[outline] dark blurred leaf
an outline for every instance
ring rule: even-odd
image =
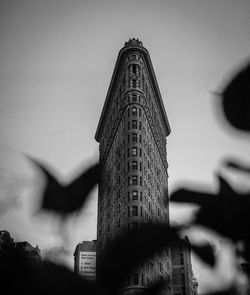
[[[100,168],[99,164],[95,164],[82,173],[79,177],[66,186],[60,184],[54,176],[42,164],[35,160],[32,160],[38,168],[42,171],[45,176],[47,181],[46,186],[43,193],[42,205],[42,209],[52,211],[62,215],[66,215],[72,213],[81,209],[89,193],[94,186],[99,182],[100,178]]]
[[[174,202],[187,203],[193,203],[199,205],[205,205],[208,203],[212,202],[215,198],[214,196],[210,194],[205,192],[195,191],[184,189],[178,189],[178,190],[172,193],[170,197],[170,200]]]
[[[99,283],[103,284],[105,286],[115,294],[119,289],[126,278],[128,273],[141,262],[166,248],[172,240],[177,238],[177,228],[169,228],[169,226],[161,223],[152,224],[151,222],[147,224],[141,224],[137,230],[133,230],[129,232],[125,232],[122,238],[114,241],[108,246],[101,259],[101,262],[97,270]]]
[[[212,246],[208,244],[202,245],[197,245],[191,244],[191,247],[194,252],[205,262],[211,266],[213,267],[215,264],[215,259],[214,250]]]
[[[93,283],[85,280],[81,277],[77,275],[64,266],[57,265],[50,262],[44,262],[35,265],[29,264],[25,260],[20,258],[20,260],[16,259],[16,263],[10,267],[0,265],[1,289],[4,290],[4,294],[14,294],[43,295],[45,294],[52,295],[84,294],[89,295],[106,294],[103,292],[98,293],[98,287]]]
[[[221,176],[219,176],[220,187],[219,191],[216,195],[184,189],[179,190],[172,195],[171,200],[181,202],[190,202],[201,206],[196,215],[195,223],[212,229],[223,235],[235,240],[241,240],[241,239],[250,241],[250,235],[249,230],[250,216],[249,212],[250,204],[250,194],[239,194],[235,192]]]
[[[231,168],[239,171],[245,173],[250,173],[250,167],[242,164],[238,161],[236,160],[232,160],[230,159],[225,161],[225,165],[229,168]]]
[[[236,74],[225,88],[222,94],[222,105],[224,113],[228,121],[235,127],[241,130],[250,131],[250,63],[246,67]]]

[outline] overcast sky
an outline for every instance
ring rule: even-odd
[[[96,212],[97,198],[96,189],[82,216],[68,222],[63,228],[51,216],[34,217],[38,196],[43,184],[43,179],[30,163],[24,155],[32,156],[48,164],[62,181],[68,181],[81,169],[98,159],[98,144],[94,141],[94,136],[114,67],[118,52],[129,38],[139,38],[149,51],[172,131],[168,139],[167,148],[169,167],[169,185],[171,193],[180,183],[201,183],[209,189],[216,191],[215,172],[222,171],[221,162],[226,155],[234,155],[250,163],[249,140],[244,133],[240,134],[231,129],[223,119],[219,119],[218,102],[219,98],[214,94],[221,91],[235,69],[249,58],[250,38],[250,0],[200,0],[82,1],[72,0],[68,1],[0,0],[0,204],[0,227],[9,231],[12,236],[20,240],[26,240],[42,249],[65,246],[73,262],[72,254],[77,242],[96,238]],[[203,272],[198,262],[193,261],[195,274],[200,284],[201,290],[206,284],[208,272]],[[185,210],[178,210],[174,207],[171,211],[171,219],[177,221],[189,213]],[[236,179],[241,186],[246,184],[240,179]]]

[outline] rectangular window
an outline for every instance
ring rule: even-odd
[[[140,192],[140,201],[142,201],[142,192]]]
[[[139,130],[143,129],[142,128],[141,121],[139,121]]]
[[[127,112],[128,117],[130,117],[130,109],[132,108],[128,107]]]
[[[130,201],[130,194],[129,190],[127,194],[128,202]]]
[[[140,186],[142,186],[142,177],[140,177]]]
[[[137,120],[132,120],[132,129],[137,129]]]
[[[137,108],[136,107],[132,107],[132,116],[137,116]]]
[[[132,216],[138,216],[138,206],[132,206]]]
[[[136,161],[132,161],[132,170],[138,170],[138,162]]]
[[[130,169],[130,164],[131,163],[127,162],[127,171],[131,170]]]
[[[140,215],[142,218],[143,214],[143,209],[144,208],[140,207]]]
[[[129,144],[130,140],[130,134],[127,134],[127,141]],[[133,138],[132,139],[133,141]]]
[[[130,207],[128,207],[128,217],[130,217]]]
[[[132,133],[132,141],[133,143],[137,143],[138,141],[137,133]]]
[[[137,95],[133,94],[132,97],[132,102],[136,102],[137,100]]]
[[[132,178],[132,185],[138,185],[138,176],[137,175],[133,175]]]
[[[137,147],[132,147],[132,156],[137,156]]]
[[[127,124],[127,128],[129,131],[130,127],[130,121],[128,121]]]
[[[140,107],[139,109],[139,117],[141,117],[142,112]]]
[[[133,200],[137,200],[138,198],[138,191],[134,190],[132,192],[132,198]]]
[[[139,166],[140,164],[140,171],[142,171],[142,163],[140,162]]]

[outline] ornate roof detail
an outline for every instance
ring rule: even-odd
[[[132,46],[130,45],[135,46],[142,46],[143,48],[143,43],[140,41],[139,41],[138,37],[137,39],[133,38],[131,39],[130,37],[129,41],[125,42],[124,46]]]

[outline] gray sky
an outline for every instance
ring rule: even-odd
[[[155,71],[172,131],[168,139],[169,184],[171,193],[180,183],[190,183],[202,182],[208,189],[216,190],[215,171],[223,171],[221,160],[227,155],[235,155],[250,163],[249,140],[244,133],[240,134],[230,129],[223,120],[219,120],[216,105],[218,99],[213,92],[220,92],[229,77],[228,75],[249,57],[250,39],[250,4],[248,0],[212,0],[98,1],[67,1],[1,0],[0,5],[0,194],[0,219],[1,229],[9,230],[13,237],[38,245],[43,249],[62,246],[62,237],[71,257],[76,244],[82,240],[94,239],[96,235],[96,207],[97,197],[95,191],[83,215],[68,222],[62,230],[58,223],[51,216],[33,217],[39,192],[42,187],[42,179],[23,154],[28,154],[49,164],[61,180],[69,181],[77,171],[98,158],[98,146],[94,139],[95,132],[119,50],[130,37],[139,38],[149,51]],[[207,278],[213,280],[212,275],[195,260],[193,264],[195,273],[199,281],[201,290],[205,290]],[[173,207],[171,213],[172,220],[180,220],[189,214],[188,209],[180,209]],[[238,184],[245,185],[243,180],[236,178]]]

